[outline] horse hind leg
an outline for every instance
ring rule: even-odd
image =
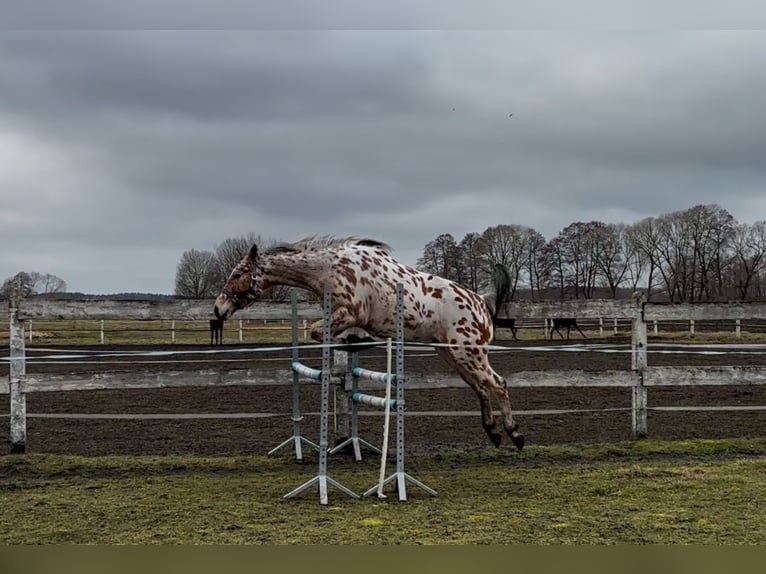
[[[490,400],[490,396],[487,388],[477,384],[475,377],[471,376],[470,370],[464,368],[449,350],[437,347],[437,352],[444,360],[455,368],[460,376],[476,394],[479,400],[482,423],[484,429],[493,445],[497,447],[502,443],[502,435],[495,430],[496,426]]]
[[[490,367],[488,361],[468,375],[477,380],[477,385],[485,389],[488,395],[490,390],[493,392],[502,412],[504,430],[505,430],[518,450],[522,450],[525,443],[525,438],[519,431],[518,425],[513,419],[509,396],[506,381]]]

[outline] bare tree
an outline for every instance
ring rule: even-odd
[[[243,257],[247,254],[251,247],[255,244],[262,248],[266,246],[265,242],[260,235],[251,232],[238,237],[225,238],[222,242],[215,246],[215,255],[217,263],[217,281],[221,287],[225,282],[231,272]]]
[[[6,298],[11,299],[19,299],[28,297],[34,293],[34,281],[31,274],[22,271],[11,277],[6,279],[0,289],[0,293]]]
[[[218,280],[218,264],[216,256],[212,251],[203,251],[192,249],[183,253],[176,269],[175,286],[175,295],[180,296],[198,298],[209,298],[216,295],[222,284]]]
[[[535,299],[535,292],[541,293],[543,286],[548,279],[549,273],[547,268],[544,264],[543,252],[546,242],[544,236],[537,231],[531,228],[525,228],[524,233],[524,241],[526,245],[526,260],[523,265],[523,269],[526,274],[531,297]]]
[[[636,290],[640,282],[645,279],[647,301],[651,300],[654,287],[656,274],[659,267],[659,252],[658,245],[660,240],[659,227],[655,218],[648,217],[632,225],[626,227],[624,234],[628,268],[632,289]]]
[[[735,226],[732,244],[731,282],[739,297],[743,301],[763,294],[755,293],[753,288],[758,279],[766,270],[766,221],[760,220],[751,225],[745,224],[739,224]]]
[[[461,276],[463,285],[476,292],[482,291],[486,283],[486,271],[483,266],[485,254],[483,241],[478,233],[473,232],[465,235],[458,246],[459,252],[461,256]]]
[[[631,256],[627,250],[625,236],[625,226],[621,224],[598,224],[593,227],[594,258],[602,280],[608,288],[612,298],[616,298],[618,288],[622,285],[630,266],[629,260]]]
[[[593,221],[588,223],[578,222],[571,224],[561,231],[558,236],[549,243],[546,249],[548,259],[552,263],[553,277],[559,287],[562,299],[570,291],[576,299],[582,297],[590,298],[594,296],[599,276],[599,267],[597,261],[598,238],[605,223]]]
[[[734,235],[734,218],[725,210],[716,205],[699,205],[689,209],[664,215],[659,218],[659,241],[657,245],[659,268],[671,301],[682,302],[694,302],[704,300],[714,300],[723,296],[724,277]]]
[[[61,293],[66,291],[67,285],[63,279],[51,274],[42,274],[35,272],[25,272],[21,271],[12,277],[6,279],[0,287],[0,297],[7,298],[24,298],[36,294],[44,294]]]
[[[511,277],[510,298],[514,298],[520,284],[523,280],[529,257],[530,239],[533,235],[533,230],[524,226],[515,225],[499,225],[485,229],[481,236],[484,247],[485,268],[488,275],[497,263],[506,267]]]
[[[35,283],[35,292],[41,294],[64,293],[68,287],[66,283],[63,279],[51,274],[48,273],[44,274],[32,274],[37,276],[37,279]]]
[[[420,270],[452,280],[459,281],[460,253],[459,248],[453,236],[448,234],[442,234],[425,246],[422,256],[417,260],[416,264]]]

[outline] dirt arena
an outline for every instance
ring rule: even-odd
[[[230,455],[264,453],[290,435],[291,387],[287,384],[270,386],[241,386],[28,393],[28,452],[91,455]],[[513,372],[552,369],[578,369],[594,371],[630,369],[630,352],[626,352],[627,340],[613,337],[603,341],[588,339],[588,343],[607,343],[622,346],[611,352],[579,350],[570,345],[581,340],[508,344],[509,350],[492,353],[492,365],[510,381],[512,405],[528,445],[539,444],[613,442],[631,438],[631,390],[624,388],[513,388]],[[413,455],[465,448],[483,448],[490,445],[480,424],[477,398],[466,388],[414,390],[406,391],[406,449]],[[288,368],[289,352],[246,354],[229,344],[220,355],[205,354],[162,357],[103,357],[106,352],[137,348],[98,346],[77,348],[95,356],[91,361],[73,360],[65,364],[44,364],[34,357],[50,352],[28,348],[27,373],[82,373],[145,369],[255,368],[265,365]],[[766,437],[766,411],[649,411],[649,437],[661,439],[739,437]],[[766,405],[766,385],[743,386],[676,387],[649,390],[649,406],[698,406],[709,407]],[[663,354],[658,346],[650,345],[649,366],[765,365],[766,352],[730,352],[714,355],[678,351]],[[431,353],[412,352],[405,359],[406,377],[411,380],[424,373],[450,372],[450,368]],[[0,454],[9,452],[8,395],[0,395]],[[375,444],[381,439],[381,417],[367,415],[360,417],[361,435]],[[311,383],[302,386],[302,412],[315,414],[319,408],[319,386]],[[156,415],[197,414],[230,414],[263,413],[271,416],[216,418],[160,418]],[[363,352],[362,365],[372,369],[384,369],[382,350]],[[318,415],[306,414],[302,434],[315,441],[318,434]],[[101,415],[151,415],[155,418],[65,418],[78,414]],[[150,350],[210,350],[208,345],[183,347],[175,345]],[[586,412],[547,414],[534,411],[564,409]],[[317,365],[317,354],[304,353],[306,363]],[[8,363],[0,363],[0,375],[7,379]],[[512,448],[508,440],[502,448]]]

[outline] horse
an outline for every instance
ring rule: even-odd
[[[559,329],[561,327],[567,327],[567,341],[570,337],[570,332],[572,327],[576,328],[584,339],[586,337],[582,330],[578,326],[575,318],[552,318],[552,326],[550,334],[550,339],[552,340],[554,331],[558,333],[562,339],[564,338]]]
[[[210,344],[223,344],[223,326],[224,320],[218,319],[210,319],[209,323],[210,329]]]
[[[518,329],[516,326],[515,318],[507,318],[495,317],[494,324],[495,328],[506,328],[511,331],[513,340],[518,341],[517,335]]]
[[[509,292],[510,276],[503,265],[496,265],[492,277],[493,291],[480,295],[453,281],[406,266],[393,258],[390,246],[378,240],[358,237],[311,236],[293,243],[280,243],[263,250],[254,245],[231,272],[214,304],[214,315],[223,321],[252,303],[264,292],[277,284],[307,289],[321,300],[326,284],[332,291],[331,334],[336,340],[348,329],[357,327],[376,338],[396,337],[396,284],[403,284],[403,308],[405,340],[434,344],[440,356],[453,366],[479,399],[483,427],[493,445],[500,446],[503,436],[497,432],[490,397],[495,396],[501,409],[503,428],[519,451],[523,448],[524,438],[513,418],[506,381],[490,365],[487,346],[493,340],[495,319]],[[310,332],[313,340],[321,341],[323,325],[321,320],[311,325]]]

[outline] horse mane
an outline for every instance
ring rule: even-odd
[[[272,255],[286,253],[296,253],[308,251],[316,251],[331,250],[351,245],[379,248],[390,254],[391,250],[390,246],[383,242],[373,239],[354,236],[340,238],[330,235],[323,236],[310,236],[291,243],[278,243],[265,249],[263,253],[267,255]]]

